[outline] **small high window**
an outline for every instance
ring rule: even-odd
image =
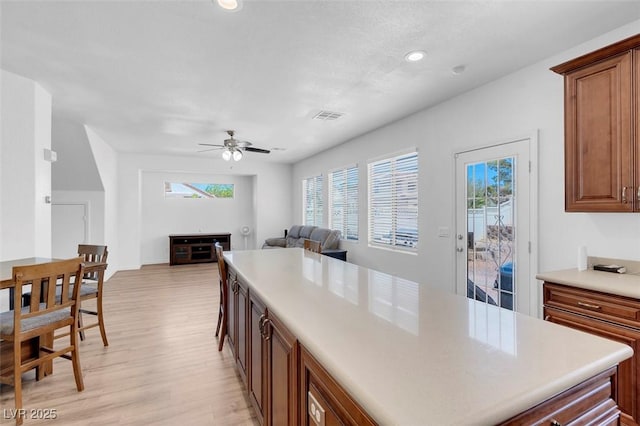
[[[199,183],[187,183],[165,182],[164,186],[165,198],[219,198],[234,198],[234,184]]]

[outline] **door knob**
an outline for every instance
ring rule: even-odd
[[[456,250],[456,251],[460,253],[464,251],[465,250],[461,247],[457,247]]]

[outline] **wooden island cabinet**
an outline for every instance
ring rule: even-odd
[[[589,422],[606,425],[618,425],[620,411],[617,405],[617,364],[631,356],[631,349],[624,345],[482,303],[335,259],[298,248],[276,250],[249,250],[225,252],[229,286],[228,311],[234,318],[228,321],[228,337],[240,378],[244,383],[260,424],[297,426],[409,424],[583,424]],[[469,332],[493,327],[486,319],[500,316],[498,328],[512,331],[502,335],[499,346]],[[460,410],[460,401],[465,403],[465,410]]]
[[[259,422],[268,425],[298,425],[296,392],[297,380],[298,353],[297,340],[275,315],[267,310],[265,305],[256,294],[251,293],[247,285],[232,268],[228,268],[229,303],[228,320],[228,339],[236,361],[236,367],[241,379],[245,385]]]
[[[631,347],[634,351],[634,356],[620,363],[618,369],[618,405],[622,412],[622,425],[637,426],[640,421],[640,301],[631,298],[559,284],[544,282],[543,287],[545,320],[566,326],[623,343]]]
[[[640,212],[640,101],[640,34],[551,68],[555,72],[564,75],[565,93],[565,210],[569,212]]]
[[[259,298],[250,291],[249,296],[248,336],[249,358],[249,378],[248,382],[249,396],[261,424],[264,424],[267,398],[267,386],[266,345],[264,335],[264,321],[266,317],[266,308]]]

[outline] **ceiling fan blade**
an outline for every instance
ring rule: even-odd
[[[237,146],[241,148],[246,148],[252,145],[252,143],[247,141],[242,141],[236,140],[236,146]]]
[[[270,153],[270,150],[263,149],[259,148],[251,147],[246,147],[242,149],[249,152],[252,152],[268,154]]]
[[[225,147],[213,147],[215,148],[211,148],[197,151],[199,153],[203,152],[207,152],[211,151],[220,150],[224,148]]]
[[[220,147],[224,147],[224,145],[216,144],[203,143],[199,143],[199,145],[206,146]]]

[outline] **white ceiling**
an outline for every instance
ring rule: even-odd
[[[640,19],[640,1],[337,1],[318,0],[294,1],[246,0],[240,12],[225,12],[210,0],[186,1],[1,1],[1,68],[37,81],[52,94],[55,113],[90,126],[117,151],[214,156],[219,152],[200,153],[198,143],[222,143],[226,129],[236,129],[238,139],[251,141],[256,147],[286,149],[267,154],[246,153],[254,159],[283,162],[294,162],[562,51],[622,25]],[[402,57],[413,48],[427,51],[426,59],[418,63],[406,63]],[[345,114],[337,121],[311,120],[321,109]],[[466,72],[455,76],[450,70],[457,65],[466,65]]]

